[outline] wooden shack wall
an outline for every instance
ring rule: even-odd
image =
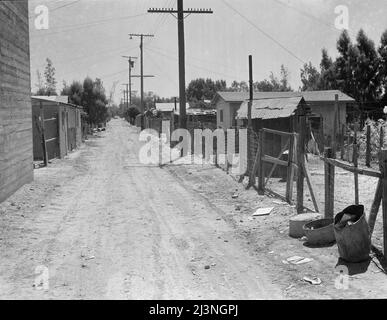
[[[33,181],[33,166],[31,109],[30,64],[28,9],[27,0],[21,1],[0,1],[0,8],[0,129],[0,203],[24,184]]]

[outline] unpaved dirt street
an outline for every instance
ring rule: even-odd
[[[138,160],[138,131],[122,120],[113,120],[108,124],[107,131],[89,139],[83,147],[63,160],[56,160],[46,168],[35,170],[35,182],[25,186],[0,206],[0,298],[23,299],[193,299],[283,299],[281,290],[260,267],[256,258],[236,234],[234,229],[222,216],[222,212],[190,188],[185,187],[169,170],[141,165]],[[35,286],[36,276],[48,267],[49,289],[45,290],[39,283]]]

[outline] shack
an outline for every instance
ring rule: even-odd
[[[274,98],[253,100],[251,110],[252,128],[257,133],[260,129],[265,128],[285,132],[300,132],[299,116],[304,115],[310,118],[311,114],[310,109],[301,95],[297,97]],[[286,151],[286,146],[289,140],[288,136],[272,133],[266,133],[263,143],[264,154],[277,158],[281,151],[285,150],[282,156],[287,160],[288,148]],[[247,126],[247,121],[248,103],[246,100],[241,106],[237,112],[236,118],[237,122],[240,126]],[[279,167],[275,172],[273,176],[286,176],[286,168]],[[269,164],[265,166],[265,174],[272,168]]]
[[[46,150],[48,159],[58,158],[62,158],[71,151],[81,146],[83,133],[81,116],[83,113],[83,107],[68,103],[68,96],[32,96],[32,116],[33,138],[33,152],[34,160],[43,160],[44,156],[44,143]]]

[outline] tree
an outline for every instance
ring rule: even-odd
[[[94,82],[91,78],[87,77],[83,83],[83,91],[82,95],[81,104],[88,115],[88,120],[90,124],[97,124],[106,121],[107,117],[107,110],[106,106],[108,102],[106,96],[102,81],[97,78]]]
[[[57,95],[56,90],[56,82],[57,84],[55,77],[55,69],[52,62],[49,58],[46,58],[46,65],[44,73],[45,79],[45,85],[46,95],[50,96],[51,95]]]
[[[378,91],[380,83],[378,77],[379,60],[375,46],[373,41],[366,36],[365,32],[361,29],[357,36],[357,43],[356,45],[357,51],[351,61],[353,63],[351,66],[353,70],[354,78],[354,96],[358,98],[361,101],[374,101],[377,99]]]
[[[199,79],[192,80],[188,85],[186,90],[187,100],[193,102],[201,101],[206,100],[212,100],[214,97],[217,91],[224,91],[228,88],[225,80],[218,80],[214,81],[211,79],[197,78]]]
[[[385,30],[381,37],[380,46],[378,49],[379,59],[379,66],[378,70],[380,85],[380,93],[382,96],[381,104],[382,102],[382,107],[386,105],[387,105],[387,30]]]
[[[69,87],[65,82],[60,95],[64,95],[69,97],[69,102],[78,105],[82,105],[83,91],[83,85],[78,81],[73,81]]]
[[[322,58],[320,64],[320,70],[319,89],[322,90],[326,90],[337,89],[336,76],[336,71],[335,66],[332,59],[328,54],[327,50],[324,47],[322,50]]]
[[[318,90],[320,87],[320,81],[321,75],[317,69],[313,66],[311,62],[307,63],[306,62],[301,70],[301,79],[302,85],[301,90],[303,91],[307,91]]]

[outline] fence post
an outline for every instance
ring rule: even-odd
[[[298,214],[303,212],[304,206],[303,200],[304,200],[303,193],[304,195],[304,172],[303,167],[304,169],[305,155],[305,140],[306,116],[302,114],[299,118],[299,136],[297,148],[297,162],[298,166],[297,171],[297,212]]]
[[[366,166],[369,167],[370,167],[371,157],[371,129],[370,125],[367,125],[366,130]]]
[[[353,159],[354,167],[357,168],[358,166],[358,153],[357,136],[357,132],[358,126],[356,123],[355,125],[354,139],[353,146]],[[359,199],[358,180],[358,173],[356,172],[354,173],[355,195],[355,203],[356,205],[359,204]]]
[[[379,154],[379,161],[380,169],[382,176],[382,202],[383,222],[383,251],[385,258],[387,254],[387,149],[382,149]]]
[[[258,193],[259,195],[263,195],[264,193],[264,179],[265,175],[264,168],[264,162],[262,161],[264,149],[263,147],[264,139],[264,130],[261,129],[259,132],[259,139],[258,150],[259,154],[258,159]]]
[[[293,190],[294,170],[294,149],[296,145],[296,132],[289,137],[289,140],[290,138],[288,157],[287,180],[286,189],[286,199],[288,203],[292,203],[293,194]]]
[[[334,212],[334,187],[335,169],[334,165],[331,164],[326,161],[324,163],[325,192],[325,209],[324,214],[325,218],[333,218]],[[326,159],[331,158],[333,158],[333,151],[331,147],[326,147],[324,150],[324,156]]]
[[[225,150],[224,159],[226,167],[226,171],[227,175],[229,173],[229,169],[228,156],[227,157],[228,151],[227,152],[228,148],[228,137],[227,130],[225,130]]]
[[[341,129],[341,139],[340,143],[341,149],[341,160],[344,160],[345,150],[345,145],[344,147],[345,141],[345,124],[342,124]]]

